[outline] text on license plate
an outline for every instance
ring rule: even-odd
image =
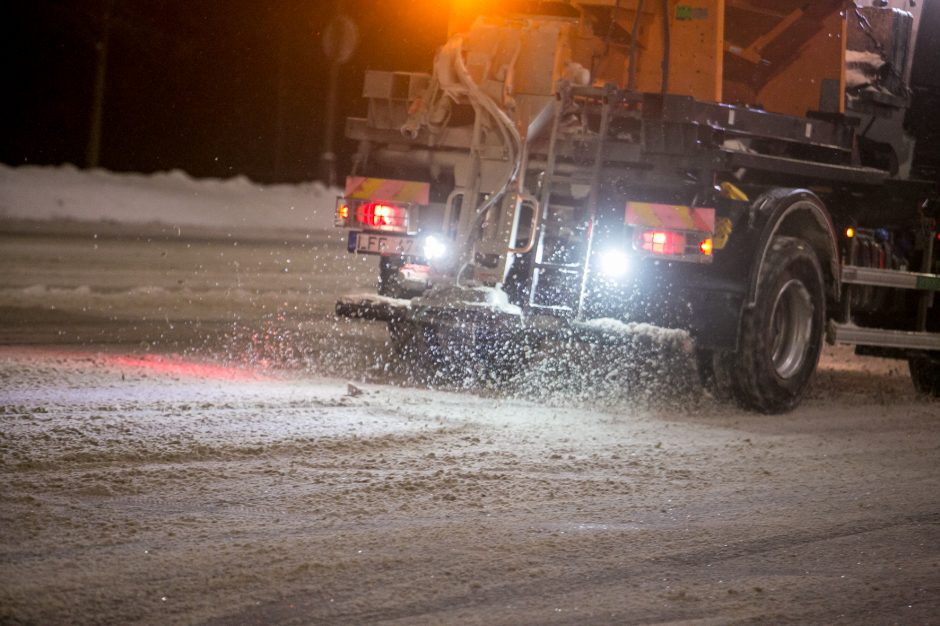
[[[378,254],[390,254],[413,255],[417,249],[414,238],[358,232],[353,231],[349,233],[348,250],[352,252]]]

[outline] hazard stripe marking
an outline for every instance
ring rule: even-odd
[[[626,206],[625,222],[630,225],[638,225],[653,228],[663,228],[673,230],[682,230],[709,233],[713,233],[715,226],[715,210],[710,208],[692,208],[680,205],[673,205],[639,202],[628,202]]]
[[[421,182],[361,177],[347,177],[346,182],[345,196],[350,199],[393,202],[400,203],[412,203],[426,206],[429,202],[430,184]]]

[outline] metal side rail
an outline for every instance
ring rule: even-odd
[[[882,287],[931,291],[940,291],[940,275],[896,270],[892,270],[855,266],[844,266],[842,270],[842,283],[847,284],[853,284]]]
[[[860,327],[853,324],[845,324],[830,322],[828,335],[831,342],[838,343],[902,349],[940,351],[940,333],[917,332]]]

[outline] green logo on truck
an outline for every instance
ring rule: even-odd
[[[685,5],[677,5],[675,19],[679,21],[704,20],[708,20],[708,8],[698,8]]]

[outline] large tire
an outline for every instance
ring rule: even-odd
[[[822,347],[825,319],[825,295],[823,274],[817,256],[808,244],[798,238],[778,236],[772,242],[760,269],[756,305],[743,313],[738,351],[728,361],[717,355],[714,364],[719,374],[730,365],[734,372],[728,382],[734,397],[743,407],[767,413],[783,413],[798,405],[816,369]]]
[[[733,361],[734,355],[728,352],[697,348],[695,348],[695,360],[701,385],[717,400],[723,402],[728,402],[734,399],[733,370]]]
[[[933,354],[928,354],[921,356],[913,357],[909,359],[909,367],[913,384],[915,388],[918,392],[936,397],[940,397],[940,356]]]

